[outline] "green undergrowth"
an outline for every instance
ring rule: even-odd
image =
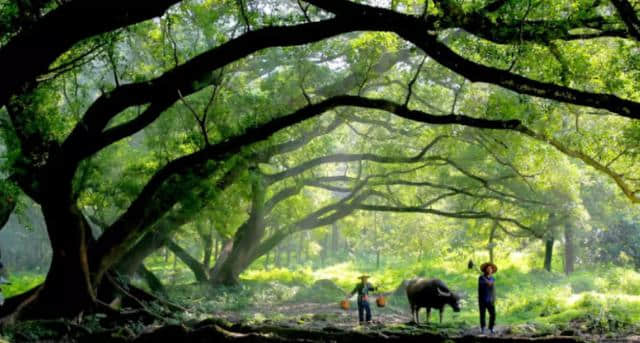
[[[315,270],[307,267],[289,269],[277,268],[266,270],[253,268],[241,275],[241,286],[212,288],[207,285],[194,284],[192,274],[182,266],[164,268],[152,263],[147,265],[166,285],[170,298],[189,309],[178,316],[184,320],[199,320],[215,316],[251,323],[266,323],[283,322],[303,325],[319,321],[329,325],[342,320],[326,309],[338,309],[338,303],[358,282],[357,276],[365,273],[371,276],[370,281],[382,292],[390,293],[387,309],[373,309],[376,314],[399,314],[408,321],[409,311],[406,296],[400,286],[402,282],[417,277],[438,277],[462,297],[462,311],[456,314],[448,307],[445,312],[443,325],[433,324],[436,329],[453,331],[477,327],[478,317],[476,294],[478,271],[467,270],[465,263],[440,261],[409,264],[389,264],[379,269],[353,263],[341,263]],[[599,266],[589,270],[580,270],[570,275],[523,267],[528,264],[513,259],[510,263],[500,263],[496,281],[498,324],[516,334],[539,335],[554,333],[572,334],[577,332],[593,334],[638,332],[640,320],[640,274],[632,269],[613,266]],[[12,273],[9,278],[12,284],[1,287],[6,297],[28,290],[43,281],[44,275],[25,273]],[[302,303],[313,303],[321,305],[315,310],[294,306]],[[402,324],[394,323],[398,330],[412,330],[412,327],[403,328]],[[438,313],[434,311],[431,322],[437,321]],[[352,312],[356,302],[351,298]],[[423,309],[421,321],[426,320]]]
[[[640,274],[630,269],[610,266],[602,266],[595,270],[576,272],[569,276],[558,273],[520,267],[517,260],[510,264],[502,264],[496,278],[498,325],[507,327],[514,333],[531,334],[588,332],[586,333],[633,332],[640,320]],[[356,285],[358,276],[364,273],[371,275],[370,281],[382,291],[391,293],[397,290],[403,281],[417,277],[439,277],[454,291],[462,295],[462,312],[454,313],[449,307],[445,311],[445,322],[440,328],[455,329],[477,327],[478,316],[476,295],[478,272],[461,267],[454,263],[429,263],[425,262],[408,265],[387,266],[378,270],[369,269],[352,263],[343,263],[316,270],[308,268],[292,269],[283,268],[268,270],[252,269],[242,275],[242,287],[212,289],[201,286],[186,286],[181,291],[176,286],[172,295],[204,312],[236,311],[243,318],[255,319],[255,314],[259,313],[258,320],[287,320],[296,315],[265,311],[264,307],[308,302],[335,305]],[[401,291],[387,298],[389,310],[408,316],[409,311],[406,295]],[[437,321],[437,310],[432,316],[432,321]]]
[[[44,274],[31,273],[27,272],[19,272],[15,273],[11,273],[8,278],[9,284],[1,285],[2,292],[5,297],[8,297],[22,293],[31,289],[37,286],[43,282],[45,278]]]

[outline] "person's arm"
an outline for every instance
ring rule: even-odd
[[[358,290],[358,285],[356,285],[354,289],[352,291],[347,297],[348,298],[352,297]]]
[[[489,278],[485,277],[487,285],[489,286],[487,287],[492,287],[494,284],[495,280],[493,278],[493,280]]]
[[[485,284],[488,287],[492,287],[493,285],[493,281],[492,281],[487,277],[483,275],[480,278],[480,282],[481,284]]]

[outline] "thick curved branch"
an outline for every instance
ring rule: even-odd
[[[549,143],[568,155],[580,158],[587,163],[613,177],[624,190],[629,188],[623,179],[596,161],[583,154],[571,150],[552,140],[547,139],[524,126],[517,120],[493,120],[477,118],[461,115],[448,115],[440,116],[409,109],[399,104],[384,99],[371,99],[355,96],[337,96],[305,107],[291,114],[280,117],[260,126],[249,129],[243,134],[220,143],[209,146],[195,153],[181,157],[172,161],[162,168],[154,175],[128,209],[98,241],[96,248],[98,261],[103,265],[103,269],[119,259],[122,253],[119,248],[127,242],[136,242],[140,234],[139,230],[149,211],[148,205],[165,182],[171,178],[178,176],[210,160],[223,160],[240,151],[243,147],[267,138],[279,130],[296,124],[339,106],[353,106],[384,110],[404,118],[421,122],[441,125],[452,124],[470,126],[479,128],[517,131],[533,138]],[[634,192],[625,192],[630,198],[638,201]]]
[[[611,2],[617,9],[618,13],[626,25],[630,35],[635,39],[640,41],[640,21],[637,16],[635,10],[631,4],[626,0],[611,0]]]
[[[300,192],[304,186],[308,186],[327,189],[328,190],[336,192],[350,192],[351,189],[343,187],[330,185],[326,184],[332,182],[352,182],[356,179],[346,176],[331,176],[327,177],[320,177],[304,180],[293,186],[282,189],[268,200],[266,202],[264,206],[264,212],[268,213],[279,203],[287,199],[300,193]]]
[[[608,94],[587,92],[546,82],[537,81],[514,73],[474,62],[463,57],[438,40],[437,36],[428,32],[424,22],[416,17],[399,13],[386,9],[359,4],[341,0],[307,0],[307,2],[336,14],[336,18],[343,17],[349,18],[353,22],[360,22],[362,29],[394,32],[406,40],[416,45],[436,61],[454,72],[474,82],[484,82],[503,87],[521,94],[525,94],[566,103],[604,109],[623,116],[636,119],[640,118],[640,103],[621,98],[615,95]],[[374,28],[367,28],[371,23],[375,23]]]
[[[5,105],[10,96],[16,93],[26,84],[32,82],[39,76],[48,72],[48,67],[60,56],[78,42],[95,35],[111,31],[162,15],[169,7],[179,2],[179,0],[141,0],[133,2],[128,0],[95,1],[89,0],[74,0],[62,5],[49,13],[37,22],[10,40],[0,51],[0,73],[3,77],[0,87],[0,107]]]
[[[133,134],[148,125],[180,98],[180,94],[187,96],[207,86],[213,81],[211,72],[258,51],[269,47],[298,45],[318,41],[342,33],[360,29],[359,25],[344,18],[335,18],[327,20],[284,27],[268,27],[243,34],[239,37],[199,55],[152,80],[120,86],[98,98],[90,107],[63,144],[63,150],[72,160],[82,160],[118,140]],[[103,130],[114,117],[128,107],[151,103],[148,109],[134,119],[104,131]]]
[[[368,211],[391,212],[414,213],[420,213],[431,214],[446,217],[462,219],[489,219],[511,223],[524,230],[531,231],[533,230],[517,220],[512,218],[497,216],[487,212],[476,212],[472,211],[454,212],[449,212],[426,208],[420,207],[398,207],[382,205],[377,205],[361,204],[356,206],[356,209]]]
[[[205,282],[208,278],[207,272],[203,265],[197,260],[189,254],[189,252],[184,249],[171,239],[169,239],[166,244],[169,249],[184,263],[191,269],[194,274],[197,281],[200,282]]]
[[[287,178],[295,176],[320,165],[330,163],[341,163],[363,161],[370,161],[380,163],[410,163],[423,161],[422,156],[423,154],[413,157],[407,157],[385,156],[368,153],[364,153],[360,154],[337,154],[319,157],[305,162],[297,166],[276,174],[271,174],[266,177],[268,183],[272,184]]]
[[[481,12],[496,12],[509,2],[511,0],[495,0],[490,2],[481,9]]]

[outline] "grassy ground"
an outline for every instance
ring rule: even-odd
[[[477,327],[478,313],[476,304],[477,272],[468,270],[459,263],[424,263],[389,265],[376,271],[351,263],[343,263],[316,270],[308,268],[293,269],[250,270],[243,275],[244,285],[238,288],[209,290],[200,286],[181,285],[171,288],[171,295],[192,309],[192,318],[202,318],[214,313],[233,320],[252,322],[297,322],[301,318],[326,315],[334,320],[344,321],[337,304],[354,286],[357,281],[357,276],[364,272],[372,276],[370,282],[381,287],[384,292],[395,290],[403,280],[419,276],[440,278],[453,290],[463,295],[463,310],[459,313],[453,313],[449,307],[445,313],[445,327],[453,327],[468,330]],[[630,269],[600,266],[597,270],[575,272],[570,276],[522,267],[520,261],[514,260],[511,265],[501,265],[496,277],[498,325],[509,332],[519,334],[565,333],[622,334],[638,329],[633,326],[640,321],[640,274]],[[378,318],[390,320],[393,325],[409,321],[409,311],[405,295],[389,297],[389,307],[377,310]],[[296,308],[291,304],[314,303],[317,307],[302,307]],[[356,314],[352,311],[348,313],[352,321]],[[332,281],[316,283],[319,279]]]
[[[468,270],[463,263],[454,261],[436,263],[390,264],[378,270],[348,262],[314,270],[309,267],[293,269],[251,269],[242,275],[243,285],[239,287],[211,289],[207,286],[192,284],[193,277],[187,269],[178,264],[176,268],[162,268],[160,263],[149,265],[166,284],[171,298],[187,307],[188,311],[178,314],[178,320],[191,321],[217,316],[233,321],[251,324],[281,324],[307,327],[320,326],[334,326],[358,330],[354,300],[350,311],[342,311],[337,304],[356,284],[358,275],[365,273],[371,275],[371,282],[385,292],[395,291],[402,281],[416,276],[441,278],[453,291],[463,294],[463,309],[457,314],[447,307],[443,325],[431,325],[436,329],[471,333],[477,328],[478,314],[476,303],[477,272]],[[496,277],[498,324],[502,333],[534,335],[557,334],[587,334],[623,335],[640,330],[636,323],[640,321],[640,273],[628,268],[601,266],[594,270],[576,272],[567,277],[560,273],[552,273],[526,267],[527,263],[511,258],[509,264],[502,263]],[[401,294],[387,298],[390,305],[383,309],[374,308],[374,316],[381,324],[403,330],[410,318],[406,296]],[[15,273],[10,276],[11,285],[3,287],[4,294],[8,296],[25,290],[42,281],[42,276],[24,273]]]

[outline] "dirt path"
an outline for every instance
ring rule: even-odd
[[[502,325],[496,326],[494,334],[481,334],[479,327],[457,327],[446,323],[446,316],[449,312],[445,313],[445,322],[441,325],[432,322],[439,320],[437,311],[433,312],[430,324],[422,323],[417,326],[411,323],[409,313],[399,308],[390,306],[383,308],[372,307],[373,319],[370,324],[362,325],[358,322],[357,307],[344,311],[335,304],[306,302],[274,305],[257,306],[242,312],[217,312],[212,314],[214,318],[221,318],[238,325],[246,325],[254,327],[279,327],[295,331],[300,330],[324,332],[353,332],[367,335],[372,334],[395,334],[412,336],[417,335],[438,335],[461,339],[466,342],[479,341],[502,341],[506,342],[521,341],[547,341],[571,342],[582,341],[605,342],[640,342],[640,336],[631,336],[620,338],[607,338],[595,335],[583,334],[576,331],[546,336],[536,332],[532,325],[527,335],[514,335],[510,326]]]
[[[370,327],[378,327],[382,325],[395,325],[408,323],[411,319],[407,314],[393,307],[377,308],[372,308],[373,319],[371,325],[359,325],[357,307],[346,310],[339,309],[338,304],[332,304],[305,302],[274,305],[257,306],[240,312],[222,311],[211,314],[217,318],[223,318],[232,322],[254,321],[263,324],[275,324],[303,328],[315,328],[319,329],[329,327],[345,330],[358,328],[363,329]]]

